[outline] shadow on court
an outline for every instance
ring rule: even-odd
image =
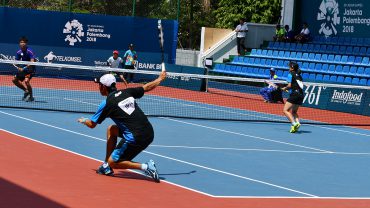
[[[152,180],[152,179],[143,175],[134,172],[126,171],[122,171],[124,170],[119,171],[115,170],[114,175],[115,176],[108,176],[100,175],[103,177],[110,177],[126,179],[143,180]],[[193,171],[180,173],[163,173],[165,174],[159,173],[159,175],[161,180],[166,180],[166,178],[162,176],[164,176],[189,175],[196,173],[196,172],[194,169]],[[95,174],[96,170],[96,169],[92,169],[94,172]]]
[[[0,185],[1,207],[31,207],[29,206],[36,207],[53,207],[57,208],[62,207],[66,207],[66,206],[58,203],[38,194],[15,184],[2,178],[0,178]]]

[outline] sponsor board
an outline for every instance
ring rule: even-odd
[[[303,106],[308,107],[335,111],[344,112],[363,115],[370,115],[370,93],[368,90],[364,89],[336,88],[323,86],[316,86],[312,85],[310,86],[305,86],[305,92]]]
[[[97,76],[95,75],[89,75],[90,71],[78,69],[78,65],[91,66],[107,66],[107,60],[112,54],[111,50],[84,49],[78,48],[50,47],[46,46],[30,45],[34,52],[41,62],[56,63],[76,65],[76,69],[70,69],[66,70],[54,67],[37,67],[36,76],[60,76],[68,78],[83,79],[87,79],[92,80],[91,76]],[[164,86],[168,86],[191,90],[201,90],[202,79],[190,79],[189,77],[181,76],[168,76],[166,80],[163,83]],[[155,71],[161,71],[160,54],[152,53],[138,52],[138,60],[136,69],[140,70]],[[183,73],[198,74],[204,74],[205,72],[203,68],[180,66],[172,64],[166,64],[166,70],[169,72]],[[18,44],[4,44],[0,43],[0,52],[14,59],[14,55],[18,49]],[[135,74],[134,77],[135,82],[147,82],[155,79],[158,75],[151,75]]]
[[[121,51],[126,51],[131,43],[135,45],[135,50],[140,52],[161,54],[158,39],[157,19],[141,18],[117,16],[101,15],[96,15],[47,11],[36,10],[5,7],[0,7],[0,17],[3,21],[0,25],[0,31],[8,31],[0,36],[0,43],[18,43],[18,38],[13,34],[24,34],[24,31],[28,31],[27,36],[31,45],[47,46],[52,47],[44,54],[38,54],[42,58],[52,51],[57,56],[69,56],[61,54],[63,51],[58,51],[53,47],[76,49],[78,48],[88,50],[106,50],[112,52],[113,50],[122,49]],[[175,63],[177,40],[178,22],[174,20],[162,20],[164,31],[164,50],[166,55],[165,62],[171,63]],[[25,18],[29,22],[35,22],[38,24],[24,24]],[[137,32],[137,25],[140,25],[140,32]],[[22,27],[14,27],[14,25],[22,25]],[[80,55],[72,55],[77,58]]]
[[[363,112],[362,114],[365,115],[370,116],[370,92],[367,92],[367,96],[365,100]]]
[[[330,89],[325,86],[319,86],[311,85],[307,86],[307,84],[304,88],[304,95],[303,106],[308,107],[310,107],[322,109],[326,109],[327,107],[329,95],[331,93],[331,89]]]
[[[366,90],[354,89],[349,89],[333,88],[331,95],[329,99],[327,109],[344,112],[346,112],[358,114],[362,114],[367,94]]]
[[[349,0],[311,0],[309,1],[296,1],[298,18],[296,28],[301,28],[302,22],[307,22],[312,36],[321,35],[327,37],[339,36],[352,37],[368,37],[370,34],[370,1],[366,0],[355,0],[357,1]]]

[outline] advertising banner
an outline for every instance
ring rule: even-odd
[[[294,29],[298,32],[301,30],[301,24],[304,22],[308,22],[311,35],[315,36],[319,35],[328,37],[331,36],[358,37],[370,37],[370,1],[366,0],[307,0],[295,1],[297,5],[295,12],[296,24]]]
[[[79,51],[74,49],[99,50],[111,51],[118,50],[123,54],[128,48],[128,44],[134,44],[136,52],[142,53],[142,59],[151,59],[145,56],[146,53],[156,53],[160,54],[160,49],[158,39],[158,20],[145,18],[133,17],[82,14],[24,9],[4,7],[0,7],[0,37],[0,43],[17,44],[18,40],[21,36],[27,36],[31,45],[36,46],[52,47],[49,50],[56,53],[63,48],[73,53]],[[162,23],[164,31],[164,49],[166,56],[166,62],[175,64],[177,41],[178,22],[174,20],[163,20]],[[89,57],[83,57],[84,60]]]
[[[363,116],[364,115],[370,116],[370,92],[367,92],[367,98],[366,96],[367,100],[366,98],[365,101],[363,112]]]
[[[332,92],[330,95],[328,102],[327,109],[336,111],[353,113],[356,114],[362,114],[364,109],[365,101],[367,94],[366,90],[354,89],[337,88],[333,88]]]
[[[326,109],[327,107],[330,95],[332,93],[332,89],[328,88],[324,86],[317,86],[311,85],[309,86],[305,86],[304,91],[304,95],[303,106],[308,107],[323,109]]]
[[[345,112],[350,113],[364,115],[370,115],[370,95],[369,90],[363,89],[339,88],[335,87],[317,86],[311,85],[309,86],[305,86],[305,94],[303,106],[306,107],[316,108],[341,112]]]

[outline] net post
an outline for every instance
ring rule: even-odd
[[[205,92],[208,92],[208,78],[206,78],[205,81]],[[209,75],[209,70],[206,66],[206,69],[205,67],[206,73],[204,74]]]
[[[213,66],[213,59],[212,57],[210,58],[206,58],[204,61],[204,66],[206,71],[205,74],[208,75],[209,75],[209,68],[210,70]],[[208,92],[208,78],[206,78],[205,81],[205,92]]]

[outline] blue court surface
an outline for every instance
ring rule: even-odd
[[[351,127],[335,126],[302,125],[300,132],[296,134],[289,134],[289,125],[285,123],[266,123],[163,118],[149,118],[155,130],[155,140],[149,148],[134,160],[141,162],[145,162],[150,159],[155,160],[162,180],[199,192],[216,197],[322,197],[345,198],[370,198],[370,131]],[[105,157],[105,134],[107,126],[113,124],[109,118],[94,129],[90,129],[76,121],[81,117],[89,117],[91,114],[84,114],[0,108],[0,128],[27,137],[100,160]]]

